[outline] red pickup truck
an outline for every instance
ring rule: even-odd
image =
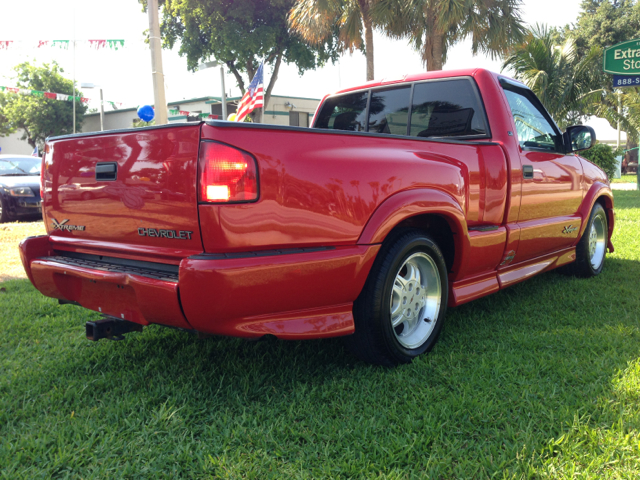
[[[454,307],[558,267],[578,276],[596,276],[602,269],[614,225],[613,197],[604,171],[574,153],[596,142],[592,128],[575,125],[562,134],[534,94],[525,85],[482,69],[421,73],[341,91],[323,98],[310,128],[212,121],[49,138],[42,168],[43,215],[48,235],[25,239],[19,247],[29,280],[42,294],[105,314],[105,320],[86,324],[88,338],[113,337],[153,323],[205,334],[257,338],[270,334],[284,340],[345,336],[351,351],[368,362],[390,365],[406,362],[433,347],[442,326],[447,306]]]

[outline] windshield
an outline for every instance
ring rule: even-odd
[[[41,159],[37,157],[17,157],[15,158],[0,158],[0,176],[15,175],[40,175]]]

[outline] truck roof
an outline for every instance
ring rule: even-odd
[[[398,83],[410,82],[433,79],[447,78],[463,76],[474,76],[481,72],[487,72],[495,77],[504,77],[518,83],[520,82],[504,75],[496,73],[486,69],[480,68],[468,68],[470,69],[447,70],[432,71],[409,74],[404,74],[392,77],[375,80],[359,85],[339,90],[334,95],[362,89],[387,85]]]

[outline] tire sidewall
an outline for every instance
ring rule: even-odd
[[[602,260],[598,268],[594,269],[591,263],[591,259],[589,251],[589,236],[596,216],[601,215],[604,221],[605,233],[605,243],[608,241],[608,222],[605,210],[599,203],[596,203],[593,208],[587,226],[583,235],[583,246],[582,250],[585,256],[585,262],[593,276],[598,275],[603,269],[606,257],[606,253],[607,247],[605,246]]]
[[[429,237],[418,235],[401,246],[389,268],[384,274],[384,284],[382,290],[383,294],[377,314],[388,350],[402,362],[407,362],[419,355],[432,349],[441,331],[448,301],[448,284],[446,263],[438,246]],[[399,269],[410,256],[419,252],[427,253],[433,260],[437,267],[440,278],[442,295],[440,307],[435,326],[427,340],[419,347],[412,349],[407,349],[397,339],[390,320],[390,303],[394,282]]]

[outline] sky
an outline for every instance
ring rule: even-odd
[[[16,42],[9,50],[0,50],[0,85],[14,87],[12,67],[26,60],[40,64],[56,60],[70,79],[75,71],[76,83],[93,83],[103,88],[104,99],[122,103],[123,108],[153,103],[153,89],[151,73],[151,54],[144,42],[144,31],[148,29],[148,17],[136,0],[28,0],[28,9],[20,2],[1,1],[3,5],[0,20],[0,41],[12,40]],[[365,57],[359,52],[343,55],[339,62],[299,76],[295,66],[282,64],[273,94],[317,98],[337,90],[365,82]],[[219,68],[193,72],[188,72],[185,58],[180,57],[176,49],[162,51],[167,102],[206,96],[220,96],[221,86]],[[375,75],[377,79],[424,71],[419,52],[414,51],[405,40],[391,40],[376,32],[374,39]],[[545,23],[551,26],[562,26],[577,21],[581,0],[524,0],[521,17],[528,24]],[[470,42],[464,41],[450,49],[444,70],[473,67],[481,67],[500,72],[501,62],[482,55],[472,56]],[[82,43],[77,47],[75,52],[49,48],[36,48],[37,40],[75,39],[79,41],[91,39],[125,39],[125,48],[117,51],[107,49],[95,50]],[[604,120],[594,119],[590,122],[600,139],[613,139],[617,135]],[[232,74],[226,73],[226,90],[228,95],[237,96],[241,93]],[[90,107],[98,108],[98,90],[82,89],[84,96],[91,99]],[[266,69],[264,82],[268,82],[271,69]]]

